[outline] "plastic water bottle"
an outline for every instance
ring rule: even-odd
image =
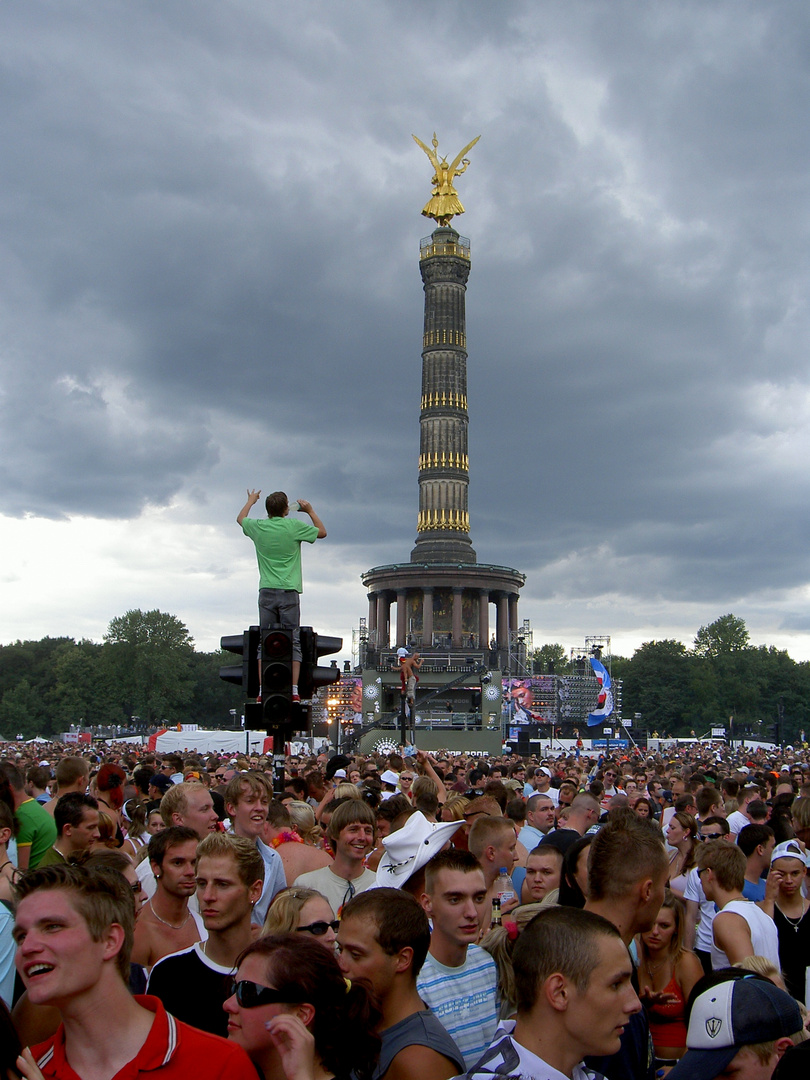
[[[496,884],[496,894],[501,912],[506,905],[510,904],[515,900],[516,896],[514,885],[506,867],[501,867]]]

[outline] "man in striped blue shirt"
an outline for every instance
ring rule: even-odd
[[[479,863],[469,851],[451,850],[437,855],[426,865],[426,882],[421,904],[432,921],[430,949],[417,981],[419,995],[430,1007],[456,1043],[469,1070],[490,1044],[498,1023],[499,1004],[497,987],[498,975],[495,963],[488,953],[475,944],[484,910],[488,904],[486,883]]]

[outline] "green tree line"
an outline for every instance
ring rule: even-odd
[[[622,716],[629,719],[641,713],[640,730],[675,736],[704,735],[713,727],[725,727],[728,736],[736,739],[746,737],[785,743],[798,743],[802,732],[810,733],[810,663],[793,661],[787,652],[768,645],[752,646],[744,621],[730,613],[699,629],[690,648],[675,639],[644,642],[631,658],[612,656],[611,677],[622,682]],[[542,650],[544,658],[555,657],[557,674],[567,671],[564,651],[560,645],[545,645]]]
[[[135,609],[111,620],[102,642],[49,637],[0,646],[0,736],[14,740],[16,735],[46,737],[70,730],[71,725],[131,728],[134,724],[146,729],[165,723],[195,723],[209,727],[223,727],[231,722],[230,709],[242,710],[242,689],[218,679],[219,667],[236,661],[232,655],[220,652],[198,652],[186,626],[177,617],[157,610],[145,612]]]

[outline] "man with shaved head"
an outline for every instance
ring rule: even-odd
[[[552,832],[543,839],[542,845],[551,844],[563,853],[592,827],[599,821],[601,810],[599,803],[593,796],[583,793],[575,797],[571,804],[567,817],[565,828],[559,828]]]

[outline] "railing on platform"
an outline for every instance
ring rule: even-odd
[[[435,256],[455,256],[470,260],[470,239],[458,234],[456,240],[434,243],[433,235],[420,239],[420,260]]]
[[[474,648],[432,653],[428,650],[423,651],[417,647],[413,648],[419,652],[422,662],[421,671],[459,673],[474,669],[476,665],[487,664],[489,659],[489,652]],[[376,667],[377,671],[387,671],[398,667],[397,655],[395,650],[384,650],[380,655]]]

